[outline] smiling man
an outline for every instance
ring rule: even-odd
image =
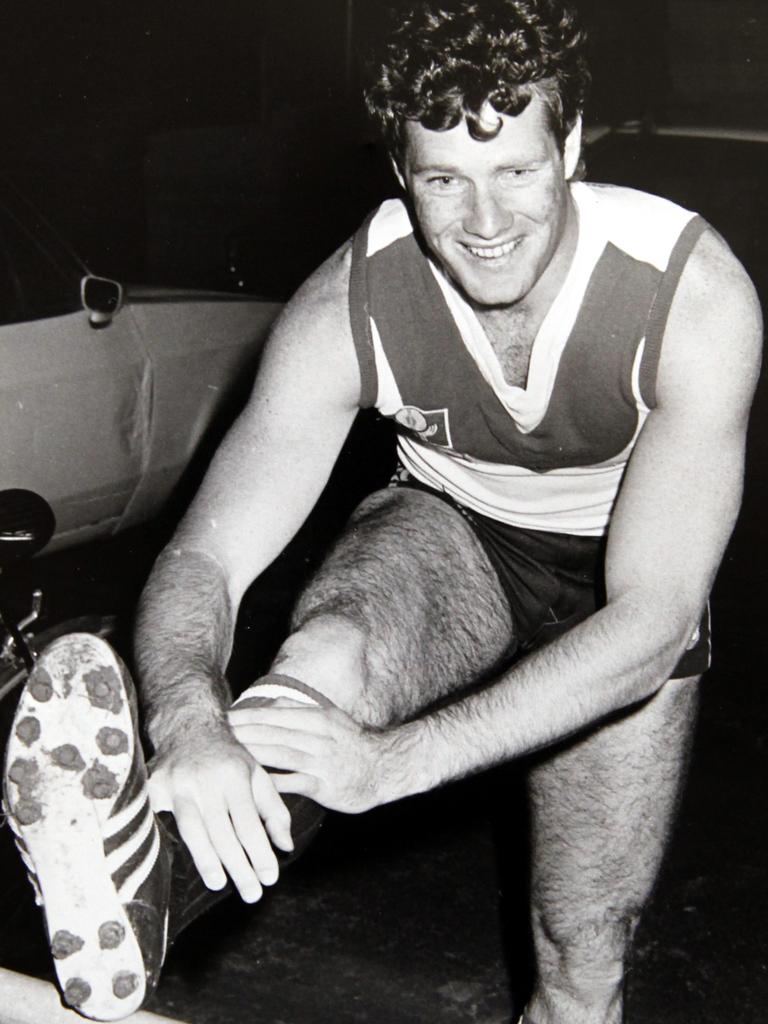
[[[760,314],[752,286],[725,244],[698,216],[659,198],[620,188],[576,183],[586,73],[574,13],[556,0],[428,0],[403,19],[389,43],[367,102],[387,141],[404,196],[384,203],[291,300],[272,333],[250,402],[217,454],[197,498],[154,570],[139,610],[137,665],[154,757],[149,789],[155,811],[171,811],[203,883],[217,891],[229,878],[248,902],[278,878],[276,848],[290,852],[297,832],[310,831],[316,805],[352,813],[422,792],[505,761],[526,757],[532,810],[531,910],[538,974],[524,1017],[527,1024],[616,1024],[622,1019],[623,980],[634,930],[658,872],[683,778],[701,675],[709,663],[708,595],[739,507],[746,422],[759,361]],[[55,794],[56,769],[27,768],[34,727],[26,722],[7,786],[14,824],[39,875],[61,981],[81,1013],[114,1016],[139,1004],[162,956],[147,906],[164,913],[163,887],[145,888],[165,868],[168,845],[144,808],[141,770],[126,768],[105,797],[94,775],[85,799],[110,799],[91,828],[105,840],[90,845],[88,872],[102,887],[77,927],[132,935],[125,967],[98,954],[82,960],[88,940],[67,925],[65,890],[73,878],[44,858],[30,793]],[[292,538],[323,489],[358,408],[374,406],[398,425],[400,466],[390,488],[367,497],[301,598],[272,671],[231,706],[224,678],[238,605],[246,589]],[[123,686],[109,650],[74,640],[43,658],[30,686],[17,732],[41,700],[74,772],[70,717],[51,705],[49,685],[66,701],[77,662],[80,721],[104,712],[95,685]],[[138,886],[116,881],[119,843],[128,842]],[[83,801],[70,786],[61,801]]]
[[[562,146],[549,129],[549,110],[543,92],[534,90],[524,111],[515,116],[497,112],[487,100],[479,111],[476,132],[488,135],[481,147],[463,124],[436,133],[417,122],[405,126],[406,149],[400,166],[395,167],[400,183],[411,198],[415,219],[431,255],[482,316],[500,310],[508,312],[519,304],[548,306],[557,294],[574,255],[578,233],[577,213],[565,183],[577,166],[580,150],[580,121],[575,122]]]

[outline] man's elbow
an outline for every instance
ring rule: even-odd
[[[691,596],[682,597],[676,594],[674,598],[657,594],[626,595],[622,598],[617,598],[613,603],[621,608],[621,613],[631,632],[648,695],[654,692],[670,678],[683,656],[700,642],[704,623],[707,613],[707,600]]]

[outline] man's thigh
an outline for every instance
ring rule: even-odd
[[[292,626],[297,632],[323,619],[351,624],[362,638],[364,684],[383,721],[399,721],[491,674],[511,648],[512,632],[509,605],[483,547],[459,511],[436,495],[412,488],[390,488],[373,494],[360,505],[343,533],[297,603]]]

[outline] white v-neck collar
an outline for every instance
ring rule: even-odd
[[[520,431],[527,434],[540,423],[547,411],[562,353],[574,326],[593,270],[604,249],[607,236],[601,225],[596,201],[586,184],[574,184],[571,191],[578,212],[579,234],[572,262],[561,288],[541,323],[532,347],[526,388],[510,385],[504,380],[500,364],[486,333],[475,312],[441,269],[430,258],[429,265],[440,287],[466,347],[486,381],[513,418]]]

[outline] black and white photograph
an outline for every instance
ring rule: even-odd
[[[0,1023],[286,1024],[763,1024],[768,1003],[768,773],[766,487],[768,396],[761,361],[768,278],[768,7],[760,0],[137,0],[27,1],[0,10],[0,749]]]

